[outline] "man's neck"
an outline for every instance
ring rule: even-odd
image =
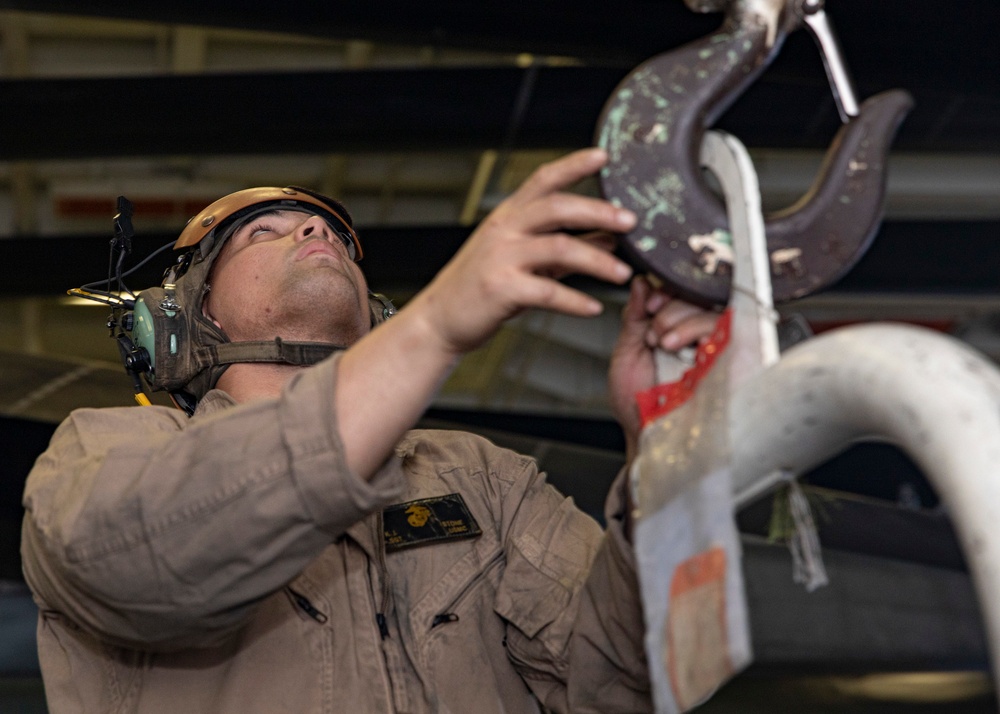
[[[270,363],[238,363],[230,366],[219,379],[216,387],[224,391],[239,403],[260,399],[277,397],[286,383],[300,370],[305,367],[293,365]]]

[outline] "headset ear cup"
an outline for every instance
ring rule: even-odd
[[[157,323],[160,312],[155,306],[158,300],[166,296],[162,288],[149,288],[141,293],[136,301],[128,327],[127,332],[136,351],[141,350],[145,352],[147,359],[145,367],[141,372],[151,387],[155,388],[159,386],[156,379],[157,355],[162,351],[158,349],[157,340],[164,331]]]
[[[396,313],[396,309],[388,297],[379,293],[369,292],[369,305],[371,316],[371,326],[374,327],[383,322]]]

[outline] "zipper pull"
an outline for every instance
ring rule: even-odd
[[[376,617],[376,621],[378,626],[381,637],[383,640],[389,637],[389,631],[385,615],[381,613],[377,613]]]
[[[434,617],[431,624],[431,629],[445,623],[455,622],[459,620],[459,616],[454,613],[441,613]]]
[[[289,587],[287,589],[298,606],[311,617],[319,623],[326,623],[328,620],[328,616],[313,606],[313,605],[306,597]]]

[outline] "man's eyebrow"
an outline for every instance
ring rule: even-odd
[[[276,216],[283,211],[278,208],[271,208],[254,214],[251,216],[243,220],[236,230],[239,230],[261,218],[271,216]]]

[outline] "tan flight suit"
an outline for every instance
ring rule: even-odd
[[[344,465],[333,408],[337,358],[303,371],[276,399],[237,405],[222,391],[208,394],[191,420],[176,410],[158,407],[77,410],[61,425],[27,481],[22,549],[25,575],[40,608],[38,648],[51,714],[112,712],[181,713],[444,712],[474,714],[537,712],[541,703],[555,712],[631,712],[651,709],[642,644],[642,623],[631,553],[621,531],[621,485],[611,491],[608,533],[545,482],[533,461],[465,432],[411,431],[370,483],[359,478]],[[482,532],[472,537],[445,537],[386,552],[382,509],[419,500],[433,507],[450,494],[460,494],[470,517],[448,522]],[[427,513],[407,506],[404,516],[422,528]]]

